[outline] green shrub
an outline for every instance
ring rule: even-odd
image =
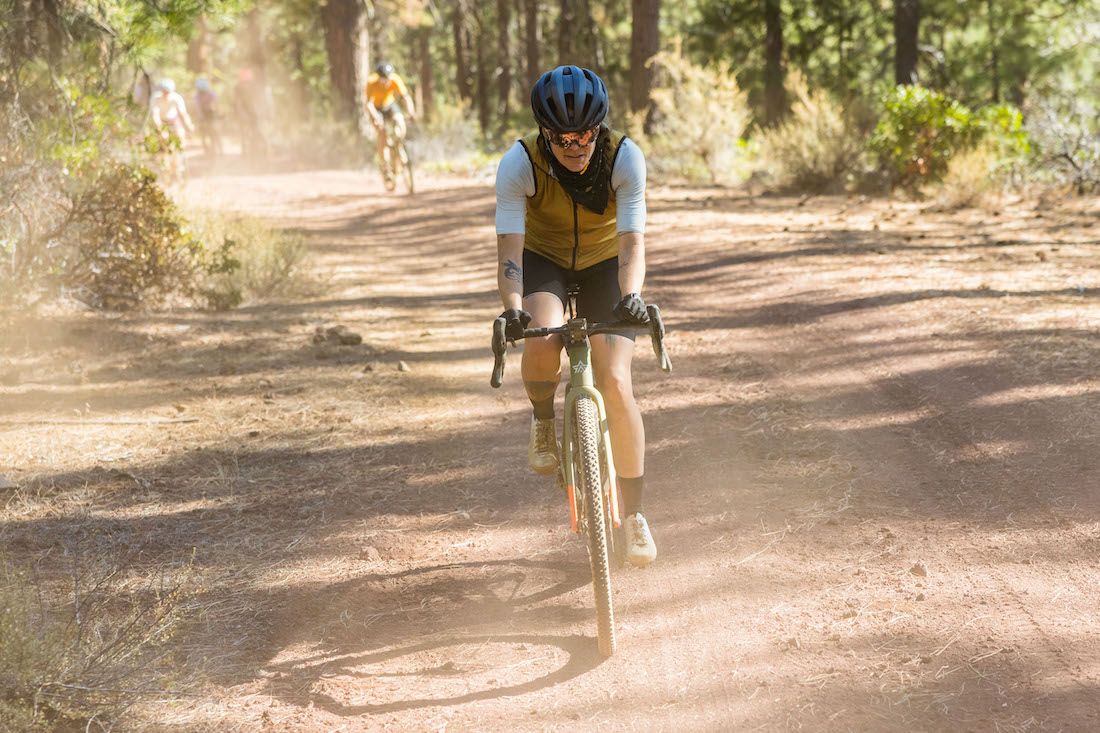
[[[156,304],[172,293],[190,294],[195,272],[217,258],[186,232],[178,211],[147,168],[120,160],[144,158],[140,143],[131,147],[118,143],[133,129],[128,120],[104,97],[81,92],[74,83],[62,80],[47,89],[53,94],[37,121],[26,107],[29,100],[7,100],[0,109],[0,188],[6,195],[0,206],[0,305],[28,305],[50,298],[69,297],[94,308],[124,310]],[[39,75],[37,62],[26,67],[33,80]],[[61,103],[65,108],[46,115]],[[46,94],[35,87],[34,95]]]
[[[960,152],[949,161],[946,172],[941,181],[927,192],[934,198],[939,209],[950,210],[992,203],[998,194],[1002,193],[1008,184],[1008,179],[997,148],[989,142],[982,142],[976,146]]]
[[[794,95],[795,101],[786,119],[774,128],[764,131],[760,137],[761,156],[766,165],[767,173],[773,184],[780,187],[816,191],[843,186],[847,175],[858,168],[864,151],[864,144],[856,125],[841,105],[824,90],[810,91],[804,77],[797,72],[788,75],[787,88]]]
[[[940,180],[946,171],[949,161],[954,154],[974,141],[978,128],[968,108],[938,92],[917,85],[900,85],[883,98],[883,113],[870,139],[870,149],[877,157],[880,165],[897,185],[911,189],[917,189],[921,184]]]
[[[1021,186],[1031,163],[1033,151],[1031,140],[1024,126],[1024,117],[1020,110],[1010,105],[991,105],[980,110],[977,116],[978,134],[977,147],[986,149],[991,157],[990,182],[1000,187]]]
[[[109,310],[125,310],[156,304],[172,293],[191,294],[196,272],[204,269],[209,253],[205,252],[202,243],[188,232],[176,208],[147,169],[111,162],[95,173],[89,184],[74,196],[62,235],[58,237],[57,271],[60,286],[66,293],[91,306]]]
[[[1033,144],[1030,176],[1040,185],[1070,188],[1080,195],[1092,192],[1100,192],[1100,108],[1095,101],[1074,97],[1052,95],[1037,98],[1030,103],[1026,130]]]
[[[187,211],[189,233],[206,244],[203,268],[196,280],[195,294],[206,306],[216,310],[230,309],[246,302],[301,292],[306,284],[302,266],[307,254],[306,245],[302,235],[272,228],[258,220],[206,210]]]
[[[743,138],[751,119],[746,92],[741,90],[732,72],[715,67],[697,66],[679,53],[663,52],[651,59],[659,82],[652,92],[652,107],[648,112],[651,118],[648,133],[643,133],[641,116],[632,117],[627,129],[643,148],[651,172],[658,175],[684,177],[689,180],[713,183],[735,183],[747,175],[747,146]]]
[[[196,300],[203,305],[222,309],[234,307],[244,300],[279,295],[295,282],[305,249],[300,238],[273,232],[257,223],[226,219],[218,223],[207,213],[198,227],[190,225],[147,168],[108,158],[98,148],[79,145],[58,146],[44,154],[17,119],[9,116],[0,130],[0,154],[7,166],[0,166],[0,183],[10,195],[6,205],[0,205],[0,305],[23,306],[58,297],[67,297],[94,308],[109,310],[130,310],[158,305],[171,298]]]

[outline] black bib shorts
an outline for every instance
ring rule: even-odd
[[[577,316],[586,318],[590,324],[620,321],[612,311],[622,298],[618,277],[618,258],[612,258],[580,270],[570,270],[535,252],[524,248],[523,255],[523,291],[525,297],[538,292],[553,293],[566,307],[567,303],[567,287],[576,283],[579,287],[577,299]],[[634,340],[635,332],[632,328],[609,332]]]

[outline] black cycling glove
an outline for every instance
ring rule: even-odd
[[[623,321],[637,325],[645,325],[648,321],[648,317],[646,309],[646,305],[638,293],[630,293],[623,298],[615,307],[613,310],[614,315]]]
[[[502,313],[500,317],[506,320],[505,334],[507,339],[512,340],[518,340],[523,338],[523,331],[532,320],[531,314],[524,310],[520,309],[507,309]]]

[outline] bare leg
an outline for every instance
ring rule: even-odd
[[[613,457],[618,475],[627,478],[635,478],[644,475],[645,432],[641,414],[633,395],[631,366],[634,344],[630,339],[612,334],[592,336],[593,367],[596,384],[604,399],[611,436]]]
[[[388,188],[390,181],[390,162],[388,158],[387,136],[384,124],[382,127],[378,128],[376,137],[378,158],[379,164],[384,180]]]
[[[561,377],[561,352],[564,344],[559,336],[552,336],[539,339],[525,339],[522,360],[522,375],[527,393],[533,404],[538,404],[553,399]],[[564,324],[564,306],[555,295],[544,292],[537,292],[523,298],[523,308],[532,315],[532,321],[529,327],[554,327]]]

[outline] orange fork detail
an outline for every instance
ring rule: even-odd
[[[574,533],[579,533],[578,522],[578,515],[576,502],[575,489],[573,485],[566,486],[566,490],[570,515],[571,529]]]
[[[617,483],[614,479],[609,479],[609,505],[612,521],[612,525],[615,529],[621,527],[621,520],[619,510]]]

